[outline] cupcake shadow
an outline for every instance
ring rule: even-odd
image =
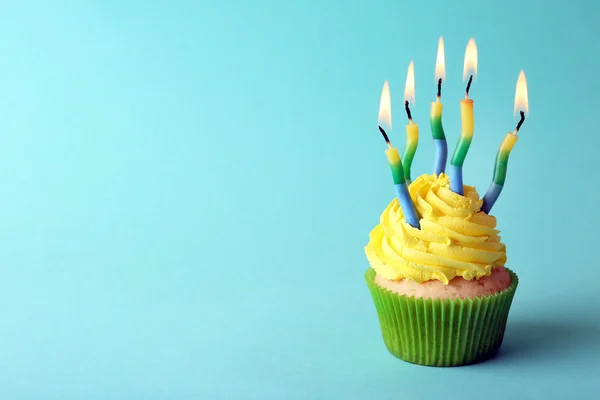
[[[584,352],[596,343],[600,334],[600,326],[589,321],[576,321],[572,320],[556,321],[516,321],[508,324],[503,342],[493,362],[516,361],[528,363],[546,363],[552,361],[558,361],[563,358],[571,356],[575,353]]]

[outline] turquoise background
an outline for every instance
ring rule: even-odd
[[[472,399],[593,399],[598,388],[591,381],[600,374],[600,292],[598,288],[598,179],[599,7],[592,1],[549,2],[251,1],[14,2],[0,7],[0,399],[17,399]],[[475,105],[475,134],[464,168],[465,182],[485,191],[491,181],[495,154],[506,132],[514,128],[513,99],[517,75],[523,67],[528,78],[531,113],[512,152],[505,189],[494,209],[508,249],[509,265],[521,279],[500,356],[488,363],[457,369],[434,369],[404,364],[386,352],[363,275],[368,265],[363,251],[369,232],[394,193],[383,140],[375,127],[382,81],[390,80],[395,129],[389,138],[402,147],[406,119],[400,106],[408,61],[416,66],[416,103],[412,115],[421,128],[421,140],[413,166],[413,175],[431,171],[433,158],[428,105],[435,97],[434,65],[439,35],[446,39],[447,81],[443,88],[444,126],[452,154],[460,129],[459,100],[463,94],[462,65],[467,39],[475,37],[479,51],[479,75],[471,90]]]

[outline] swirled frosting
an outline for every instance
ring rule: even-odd
[[[499,231],[495,229],[497,219],[480,211],[482,202],[474,187],[465,185],[464,196],[458,195],[450,190],[448,176],[442,173],[437,177],[433,175],[422,175],[410,185],[409,191],[420,219],[421,230],[414,228],[406,222],[397,199],[393,200],[382,213],[379,224],[370,232],[370,240],[365,249],[371,267],[380,275],[389,280],[411,279],[419,283],[430,280],[439,280],[445,284],[458,275],[469,281],[490,275],[493,268],[497,266],[503,266],[506,261],[505,245],[500,241]]]

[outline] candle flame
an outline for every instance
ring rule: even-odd
[[[526,79],[525,74],[522,69],[519,74],[516,86],[515,100],[514,105],[514,110],[515,116],[518,112],[523,111],[527,116],[529,112],[528,99],[528,91]]]
[[[414,69],[414,63],[415,62],[411,61],[408,67],[404,96],[404,100],[407,101],[411,104],[415,105],[415,92]]]
[[[445,65],[445,61],[444,42],[443,37],[440,37],[438,44],[435,72],[435,82],[437,83],[440,78],[444,82],[446,77]]]
[[[385,130],[389,132],[392,128],[391,109],[391,100],[389,84],[387,80],[384,83],[383,88],[381,93],[379,113],[378,121],[379,125]]]
[[[465,53],[463,75],[463,81],[466,81],[470,75],[476,76],[477,73],[478,59],[477,49],[475,41],[472,37],[468,43]]]

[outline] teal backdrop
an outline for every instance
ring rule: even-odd
[[[141,399],[595,399],[600,368],[600,291],[598,287],[599,166],[598,97],[600,90],[600,8],[596,2],[500,1],[133,1],[30,1],[2,3],[0,14],[0,399]],[[470,91],[475,103],[475,135],[464,166],[464,181],[484,192],[491,181],[495,154],[506,132],[514,128],[513,99],[520,68],[527,72],[530,112],[511,156],[506,186],[494,210],[508,250],[508,264],[521,279],[499,357],[486,363],[455,369],[425,368],[404,363],[387,353],[363,275],[368,266],[364,253],[369,233],[395,192],[376,123],[383,80],[391,84],[394,128],[390,138],[402,148],[406,120],[401,105],[407,66],[414,59],[416,75],[414,119],[420,126],[420,140],[412,175],[430,172],[434,161],[428,109],[435,96],[434,66],[439,35],[446,43],[447,81],[443,88],[444,124],[451,156],[460,130],[459,100],[463,96],[462,67],[466,42],[474,36],[479,50],[479,74]]]

